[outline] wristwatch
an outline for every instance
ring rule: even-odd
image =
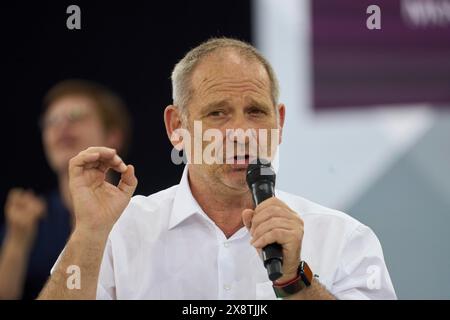
[[[273,283],[273,288],[277,297],[280,298],[284,298],[299,292],[305,288],[311,285],[314,276],[311,270],[308,265],[305,261],[301,261],[297,270],[297,277],[286,283],[279,284]]]

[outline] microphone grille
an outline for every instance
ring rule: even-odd
[[[258,158],[255,163],[251,163],[248,165],[246,179],[249,189],[256,181],[266,181],[271,182],[275,184],[276,175],[274,171],[271,166],[270,162],[266,161],[262,161]]]

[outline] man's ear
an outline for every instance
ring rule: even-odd
[[[285,106],[284,104],[280,104],[276,107],[278,108],[279,121],[278,126],[279,124],[279,144],[281,144],[282,140],[282,136],[285,119]]]
[[[174,147],[179,148],[180,146],[180,140],[182,140],[179,134],[177,134],[177,129],[181,129],[182,127],[181,111],[178,107],[173,105],[170,105],[165,108],[164,115],[164,121],[167,135],[171,142]]]

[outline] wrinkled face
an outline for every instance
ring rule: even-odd
[[[95,108],[94,102],[90,98],[79,95],[63,96],[58,99],[49,106],[42,120],[42,130],[44,149],[51,168],[58,174],[67,170],[69,160],[83,150],[91,146],[100,146],[106,144],[106,134],[103,125]]]
[[[190,173],[221,192],[228,193],[247,192],[246,171],[249,161],[253,160],[255,153],[249,146],[249,136],[244,134],[244,140],[238,140],[239,135],[230,135],[230,130],[241,129],[245,131],[253,128],[257,134],[260,129],[267,129],[268,150],[270,151],[270,137],[271,129],[280,129],[284,119],[284,105],[274,106],[271,96],[271,89],[269,77],[264,67],[258,62],[242,56],[231,50],[206,56],[194,70],[191,81],[193,93],[187,109],[189,114],[187,127],[192,137],[199,140],[199,134],[194,134],[193,121],[201,121],[203,133],[212,128],[220,130],[223,137],[223,164],[191,164]],[[235,164],[230,164],[227,155],[231,145],[234,150],[234,156],[232,160]],[[244,150],[244,159],[237,157],[239,149]],[[276,146],[281,140],[281,131],[275,142]],[[203,151],[209,142],[202,141]],[[256,134],[255,138],[260,144],[260,136]],[[281,121],[278,121],[276,107],[278,110]],[[269,152],[269,157],[274,155]]]

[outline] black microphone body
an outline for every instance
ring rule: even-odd
[[[258,159],[256,164],[250,163],[247,170],[247,183],[251,192],[255,206],[258,206],[260,203],[269,198],[275,196],[275,181],[276,177],[275,173],[271,167],[270,163],[263,163]],[[277,243],[273,243],[266,246],[262,249],[262,256],[266,270],[267,268],[268,275],[270,280],[274,281],[282,276],[282,268],[283,258],[281,245]]]

